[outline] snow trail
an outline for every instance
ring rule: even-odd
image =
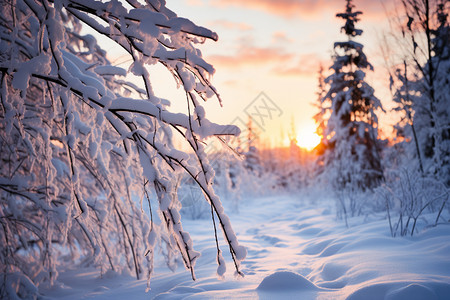
[[[202,255],[196,265],[197,281],[192,281],[189,272],[184,270],[180,261],[178,271],[173,273],[167,270],[162,258],[157,260],[155,273],[149,293],[145,293],[146,281],[135,281],[129,273],[120,275],[108,273],[100,279],[97,271],[78,270],[62,272],[61,279],[64,285],[58,289],[42,292],[49,297],[65,297],[69,299],[89,298],[96,299],[118,299],[125,297],[136,299],[288,299],[373,299],[446,299],[450,293],[450,227],[446,225],[424,229],[413,238],[391,238],[387,222],[381,214],[348,219],[351,226],[347,229],[343,221],[335,220],[334,201],[325,199],[320,200],[321,207],[310,203],[310,199],[305,196],[278,196],[243,200],[240,209],[242,213],[229,215],[241,243],[247,247],[248,253],[246,260],[242,262],[242,269],[246,276],[240,279],[229,275],[222,280],[217,280],[215,260],[216,250],[211,237],[213,233],[208,220],[185,220],[185,227],[192,232],[192,237]],[[223,253],[228,264],[232,263],[228,254]]]

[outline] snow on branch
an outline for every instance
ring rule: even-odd
[[[200,101],[219,95],[209,81],[215,69],[204,60],[195,45],[207,39],[217,40],[217,34],[177,15],[165,7],[165,1],[151,0],[146,5],[130,0],[126,7],[119,1],[70,0],[52,1],[17,0],[2,4],[0,23],[0,69],[1,73],[0,132],[0,241],[1,273],[15,278],[12,290],[24,295],[37,293],[36,285],[51,284],[56,280],[60,253],[71,253],[72,259],[107,270],[133,269],[138,279],[144,274],[149,280],[153,269],[154,248],[158,242],[168,244],[168,262],[179,253],[194,279],[195,260],[201,255],[193,249],[192,239],[182,227],[176,180],[182,173],[187,173],[200,187],[217,218],[237,271],[247,252],[239,243],[218,197],[212,187],[214,172],[208,161],[203,140],[211,136],[238,135],[240,129],[231,125],[218,125],[208,120]],[[160,62],[170,73],[185,91],[188,104],[186,114],[170,112],[167,101],[155,95],[147,66]],[[97,42],[99,37],[109,39],[125,50],[132,62],[129,71],[113,66]],[[188,152],[175,147],[171,140],[175,134],[183,138],[191,148]],[[152,203],[159,206],[161,223],[153,222]],[[144,213],[145,206],[134,199],[147,195],[150,218]],[[126,80],[129,72],[141,78],[141,84]],[[223,258],[218,248],[219,274],[224,273]],[[83,32],[84,25],[98,33],[98,37]],[[149,194],[148,187],[154,187]]]

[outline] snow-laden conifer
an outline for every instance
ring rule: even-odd
[[[380,101],[374,94],[374,89],[365,81],[366,71],[372,71],[373,67],[368,61],[363,49],[363,45],[353,39],[362,34],[362,30],[355,27],[355,23],[359,21],[360,11],[355,11],[351,0],[347,0],[345,12],[335,15],[346,22],[341,29],[348,39],[342,42],[335,42],[334,47],[333,63],[330,69],[332,74],[326,78],[325,82],[328,86],[328,90],[322,99],[323,107],[329,106],[330,115],[326,123],[326,127],[323,131],[325,141],[322,141],[326,148],[322,157],[325,168],[324,176],[333,184],[336,189],[364,190],[376,187],[382,179],[382,168],[379,154],[378,131],[378,121],[375,111],[382,108]]]

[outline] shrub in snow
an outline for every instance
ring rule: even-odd
[[[217,34],[177,15],[165,7],[165,0],[149,0],[143,3],[133,0],[127,1],[126,7],[117,1],[72,0],[52,1],[16,0],[1,4],[0,39],[1,100],[0,105],[0,264],[2,297],[13,297],[36,293],[35,287],[43,282],[51,284],[56,278],[61,255],[69,255],[71,259],[106,270],[132,269],[138,278],[144,274],[151,278],[154,247],[163,235],[162,243],[167,244],[169,258],[179,254],[194,278],[194,266],[199,253],[194,250],[192,240],[181,224],[176,178],[181,174],[187,174],[202,192],[217,218],[237,270],[246,252],[238,242],[220,202],[212,187],[214,172],[204,151],[203,139],[217,135],[239,135],[238,127],[217,125],[207,120],[201,101],[218,94],[208,80],[214,72],[213,67],[203,60],[200,50],[194,45],[208,39],[217,40]],[[147,65],[162,64],[186,93],[187,109],[186,114],[172,113],[168,107],[169,102],[155,95]],[[83,33],[82,26],[87,26],[96,33],[114,42],[127,53],[132,63],[128,71],[112,65],[94,37]],[[190,155],[175,147],[171,140],[174,134],[182,137],[192,150]],[[150,195],[156,195],[161,226],[154,224]],[[125,79],[129,73],[139,77],[142,87]],[[219,271],[222,276],[224,269],[222,253],[218,247]],[[136,196],[141,198],[141,208],[131,199]],[[145,204],[148,199],[149,211],[144,213]]]
[[[450,212],[448,204],[450,193],[443,183],[436,180],[432,177],[424,177],[417,171],[411,171],[407,169],[402,169],[398,170],[389,170],[386,175],[386,183],[379,187],[377,191],[382,197],[384,203],[392,237],[399,235],[404,236],[410,234],[411,236],[418,231],[417,224],[421,217],[427,226],[435,226],[439,223],[449,221],[445,216]],[[424,214],[431,214],[433,218],[424,218]]]

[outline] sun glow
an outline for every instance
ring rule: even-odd
[[[297,144],[298,146],[307,150],[310,151],[316,147],[320,142],[321,141],[321,137],[317,134],[315,132],[316,129],[313,124],[309,126],[306,126],[302,127],[298,130],[297,139]]]

